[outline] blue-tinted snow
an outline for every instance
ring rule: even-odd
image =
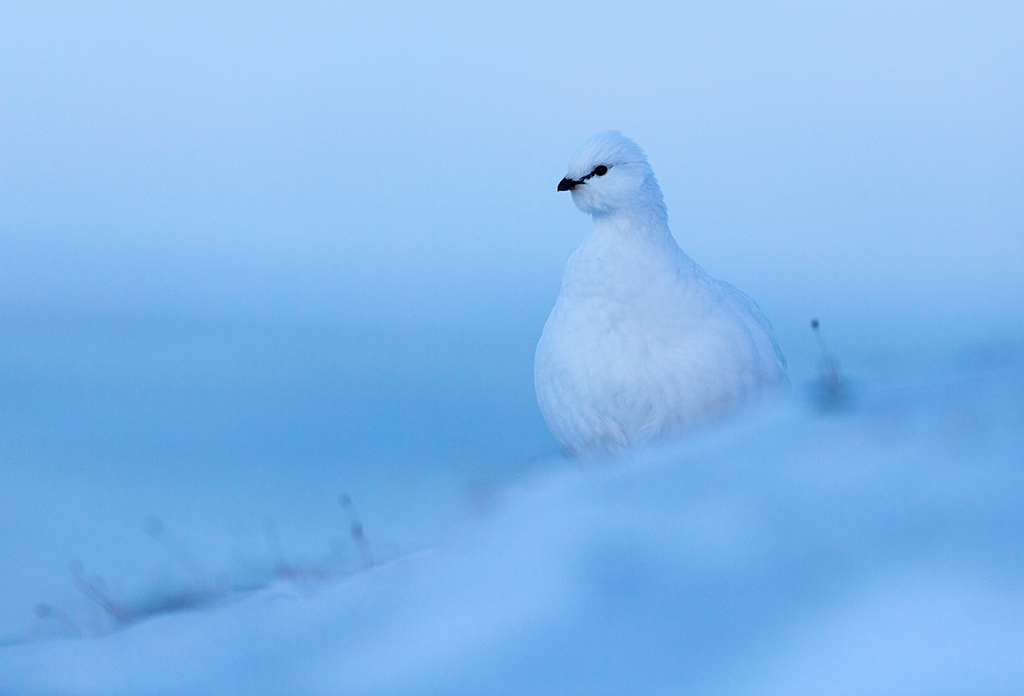
[[[145,620],[106,637],[13,645],[0,651],[0,690],[15,693],[216,693],[232,689],[255,693],[651,693],[683,691],[701,693],[855,694],[956,692],[1011,693],[1024,682],[1020,651],[1024,637],[1024,373],[1006,368],[912,384],[863,387],[857,408],[825,415],[800,403],[613,463],[570,464],[559,460],[490,489],[485,502],[422,550],[394,554],[371,567],[328,579],[283,579],[205,610],[177,612]]]

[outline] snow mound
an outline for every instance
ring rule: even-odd
[[[1024,465],[1024,374],[1015,369],[964,376],[935,383],[860,390],[857,408],[822,416],[794,406],[636,455],[624,462],[553,463],[494,494],[479,517],[452,530],[444,544],[316,584],[284,579],[205,609],[165,613],[101,638],[43,641],[0,648],[0,692],[25,694],[266,693],[397,694],[561,693],[854,694],[959,692],[1010,693],[1024,689]]]

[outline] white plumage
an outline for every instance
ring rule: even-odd
[[[565,267],[560,295],[545,325],[535,356],[535,387],[543,417],[567,454],[618,452],[630,446],[723,416],[767,395],[789,387],[786,364],[766,317],[749,297],[730,284],[712,278],[679,248],[669,229],[661,191],[641,148],[615,130],[593,136],[574,156],[558,190],[570,190],[576,207],[593,216],[593,228]]]

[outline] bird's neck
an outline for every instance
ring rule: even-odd
[[[570,260],[563,278],[563,291],[580,296],[598,296],[621,299],[635,296],[642,288],[667,276],[676,276],[682,264],[691,263],[678,247],[668,227],[663,209],[659,216],[657,210],[642,211],[622,210],[607,215],[595,216],[592,229]]]
[[[633,206],[620,208],[608,214],[594,216],[593,223],[587,242],[597,243],[601,246],[624,247],[635,247],[652,249],[667,249],[678,248],[668,226],[667,214],[663,206],[651,204],[638,204]]]

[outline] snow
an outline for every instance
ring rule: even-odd
[[[462,515],[450,515],[446,529],[416,549],[382,552],[369,567],[341,563],[322,573],[276,573],[249,590],[236,588],[203,608],[162,613],[91,638],[32,640],[0,648],[0,693],[207,693],[606,693],[853,694],[958,692],[1013,693],[1024,684],[1024,564],[1024,370],[1012,366],[858,385],[857,399],[843,408],[823,411],[802,397],[783,408],[632,455],[626,461],[545,461],[474,492]],[[443,489],[425,484],[420,491],[425,497]]]

